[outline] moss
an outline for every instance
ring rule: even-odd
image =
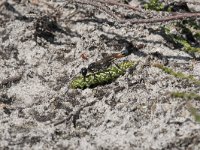
[[[200,48],[191,46],[188,42],[188,41],[185,40],[180,38],[181,37],[178,37],[173,40],[175,40],[181,44],[183,45],[185,51],[191,54],[196,53],[196,52],[200,53]]]
[[[200,123],[200,115],[195,107],[191,106],[189,106],[188,109],[194,118],[195,120],[196,121]]]
[[[200,100],[200,95],[199,95],[195,93],[189,92],[191,93],[187,92],[172,92],[171,95],[173,98],[180,98],[188,100],[195,99],[196,100]]]
[[[178,22],[174,25],[161,27],[161,32],[164,31],[164,37],[168,42],[173,44],[175,48],[183,48],[183,50],[191,55],[191,56],[196,57],[196,53],[200,53],[200,49],[198,41],[200,40],[200,27],[197,20],[193,19],[189,19],[191,20],[184,20],[180,22]],[[145,7],[143,8],[147,9],[159,11],[166,11],[170,12],[174,11],[177,12],[182,10],[187,11],[189,11],[189,9],[186,3],[172,3],[167,5],[163,3],[158,0],[151,0],[143,6]],[[180,30],[175,33],[170,33],[171,31],[178,30],[176,29]]]
[[[200,53],[200,47],[196,47],[192,46],[191,42],[195,43],[198,39],[200,36],[200,32],[199,32],[196,30],[192,32],[192,29],[186,28],[185,25],[178,23],[174,26],[167,26],[161,27],[164,32],[164,35],[167,40],[175,45],[175,47],[182,47],[184,51],[192,55],[193,56],[195,56],[195,53]],[[170,33],[170,30],[177,29],[178,27],[181,32],[176,31],[178,32],[176,34]],[[187,37],[189,38],[186,38]]]
[[[131,61],[128,61],[118,64],[119,67],[115,66],[110,67],[107,69],[100,72],[93,73],[86,76],[85,81],[83,77],[84,76],[79,76],[74,78],[71,83],[70,86],[70,87],[74,89],[78,88],[82,89],[92,87],[96,87],[96,86],[112,82],[114,80],[121,75],[123,75],[125,73],[126,69],[131,68],[135,63]]]
[[[200,32],[198,32],[194,34],[194,37],[198,39],[199,41],[200,39]]]
[[[197,93],[187,92],[172,92],[171,95],[171,97],[175,98],[179,98],[187,100],[200,100],[200,95],[196,94]],[[188,103],[188,106],[187,104],[189,112],[191,113],[195,120],[196,121],[200,123],[200,115],[195,107],[194,107]]]
[[[191,19],[189,20],[183,20],[182,23],[183,24],[190,27],[195,29],[196,30],[200,30],[200,25],[199,27],[198,21],[194,20],[196,19]]]
[[[177,78],[184,79],[186,79],[192,82],[197,85],[200,85],[200,81],[193,77],[195,76],[191,75],[187,75],[181,72],[177,72],[173,71],[173,69],[166,67],[160,64],[155,64],[154,66],[161,69],[166,73],[172,75]]]
[[[144,8],[147,9],[149,9],[159,11],[163,10],[164,6],[159,0],[150,0],[150,2],[145,4],[144,3]]]

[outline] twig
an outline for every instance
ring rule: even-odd
[[[76,121],[79,117],[80,113],[84,108],[94,105],[97,101],[93,101],[89,103],[79,108],[77,108],[79,109],[75,111],[71,113],[70,113],[68,117],[54,124],[54,126],[56,126],[68,121],[73,117],[73,120],[72,121],[74,125],[75,128],[76,126]]]
[[[170,21],[183,19],[188,18],[200,17],[200,13],[179,13],[176,15],[171,16],[167,16],[162,18],[139,19],[131,19],[127,20],[127,19],[120,18],[113,13],[113,12],[108,9],[110,8],[105,8],[104,9],[105,5],[101,6],[103,5],[98,4],[98,2],[101,3],[106,3],[108,4],[122,6],[127,7],[131,7],[132,9],[134,8],[128,5],[115,2],[110,0],[111,1],[99,0],[94,1],[86,0],[69,0],[68,3],[65,3],[66,6],[69,2],[81,3],[80,4],[86,5],[90,5],[97,8],[101,11],[103,11],[110,16],[112,16],[116,21],[117,22],[124,24],[124,23],[133,24],[151,23],[166,22]],[[139,9],[134,9],[137,10],[139,11]],[[142,11],[141,9],[140,11]]]
[[[137,19],[125,20],[121,20],[120,23],[125,23],[136,24],[149,23],[153,23],[164,22],[178,20],[187,18],[191,18],[200,17],[200,13],[183,13],[176,15],[172,16],[168,16],[164,18],[157,18],[147,19],[143,19],[135,20]]]

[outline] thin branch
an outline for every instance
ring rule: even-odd
[[[137,20],[139,19],[135,20],[137,19],[125,20],[121,20],[120,23],[126,23],[135,24],[150,23],[166,22],[170,21],[179,20],[187,18],[193,18],[200,17],[200,13],[179,13],[178,15],[170,16],[168,16],[164,18],[159,18],[145,19],[141,19]]]
[[[129,5],[118,3],[111,0],[110,1],[100,0],[93,1],[87,0],[70,0],[64,5],[66,5],[70,2],[79,3],[85,5],[90,5],[96,8],[97,8],[101,11],[103,11],[110,16],[112,16],[115,20],[115,21],[123,24],[127,23],[130,24],[134,24],[151,23],[166,22],[175,20],[179,20],[183,19],[188,18],[200,17],[200,13],[179,13],[175,15],[171,16],[167,16],[162,18],[139,19],[131,19],[127,20],[127,19],[120,18],[117,16],[104,5],[100,5],[99,3],[105,3],[115,5],[127,7],[129,7]],[[130,7],[132,8],[131,5]],[[141,9],[140,11],[142,11]]]

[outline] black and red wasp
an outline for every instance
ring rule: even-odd
[[[88,72],[94,73],[99,71],[107,69],[111,65],[113,61],[120,58],[125,57],[131,54],[134,50],[139,49],[143,47],[143,46],[139,45],[135,47],[133,45],[132,48],[128,47],[124,50],[118,53],[114,53],[108,56],[107,56],[100,60],[95,62],[93,62],[90,64],[89,64],[87,68],[85,67],[81,69],[80,73],[83,75],[85,81],[86,76]]]
[[[123,54],[119,53],[114,53],[116,54],[112,54],[108,56],[103,58],[104,59],[98,60],[100,61],[93,62],[90,64],[89,64],[87,68],[85,67],[80,70],[82,71],[80,71],[84,78],[85,78],[88,72],[92,72],[93,73],[98,71],[103,70],[107,68],[111,65],[114,60],[119,58],[124,57]]]

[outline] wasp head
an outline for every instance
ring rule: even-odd
[[[87,74],[88,69],[84,67],[85,68],[82,68],[80,72],[83,76],[85,78]]]

